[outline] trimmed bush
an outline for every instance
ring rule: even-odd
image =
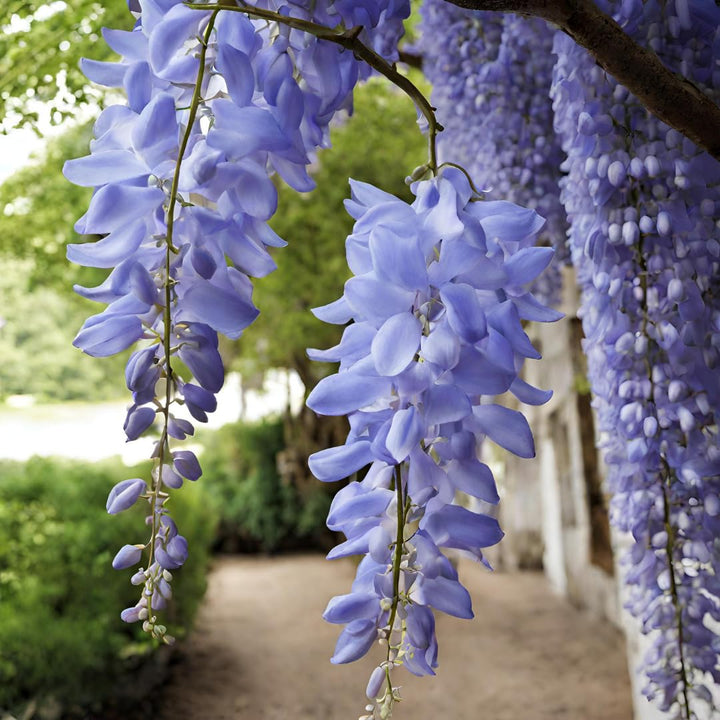
[[[0,462],[0,709],[13,710],[32,698],[57,700],[63,707],[96,705],[110,698],[123,668],[139,655],[152,653],[153,646],[136,625],[127,625],[120,620],[120,611],[136,602],[138,589],[128,584],[132,570],[117,572],[109,564],[118,548],[126,543],[145,542],[142,504],[114,517],[105,512],[106,495],[114,484],[131,476],[148,477],[148,467],[126,469],[119,461],[94,464],[35,458],[26,463]],[[171,499],[173,515],[190,545],[190,557],[173,582],[175,598],[168,612],[168,625],[175,636],[181,635],[190,625],[204,592],[209,549],[215,529],[215,514],[207,504],[201,484],[189,483]]]

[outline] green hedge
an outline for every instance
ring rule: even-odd
[[[122,544],[144,541],[143,507],[139,506],[116,516],[108,516],[104,507],[109,488],[124,478],[147,475],[147,468],[127,469],[119,461],[94,464],[35,458],[26,463],[0,462],[0,708],[13,711],[32,698],[53,698],[65,707],[98,703],[111,696],[123,668],[139,654],[150,652],[151,644],[137,626],[124,624],[119,616],[122,609],[135,604],[139,590],[128,583],[133,570],[113,571],[110,562]],[[209,550],[217,518],[205,499],[202,484],[187,483],[172,499],[171,512],[192,550],[186,565],[175,573],[174,586],[175,599],[167,615],[172,634],[181,635],[190,624],[204,592]]]
[[[282,419],[268,419],[257,423],[239,423],[230,424],[204,436],[203,443],[205,447],[201,460],[203,466],[205,487],[220,517],[220,527],[217,540],[218,547],[223,550],[262,551],[325,548],[329,545],[329,535],[324,525],[331,499],[330,489],[316,482],[306,488],[298,488],[283,482],[277,471],[277,455],[284,447]]]

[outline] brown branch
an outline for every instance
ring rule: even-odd
[[[591,0],[445,0],[453,4],[467,9],[509,12],[541,18],[556,25],[576,42],[590,52],[600,66],[637,97],[640,102],[655,116],[693,141],[720,161],[720,108],[706,95],[688,80],[665,67],[657,55],[637,43],[610,17],[601,12]]]
[[[398,58],[399,62],[403,63],[411,67],[421,70],[423,65],[423,59],[422,55],[417,54],[408,52],[401,49],[398,52]]]

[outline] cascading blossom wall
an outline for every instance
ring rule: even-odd
[[[126,381],[134,396],[124,427],[130,441],[159,426],[151,481],[131,478],[112,489],[106,506],[111,514],[125,510],[142,497],[149,503],[150,539],[121,547],[112,564],[119,569],[137,566],[146,550],[147,562],[131,578],[142,590],[137,605],[122,612],[123,620],[142,621],[155,638],[168,639],[155,611],[163,608],[170,596],[171,572],[184,563],[188,546],[167,511],[169,491],[201,476],[200,465],[192,451],[175,449],[172,443],[194,433],[192,422],[175,414],[182,404],[196,421],[204,422],[216,406],[215,395],[223,385],[224,371],[218,349],[218,332],[236,339],[259,313],[253,303],[251,277],[263,277],[276,266],[265,248],[285,244],[266,224],[276,210],[277,196],[270,174],[276,173],[299,192],[314,187],[306,169],[315,148],[328,144],[328,124],[338,109],[351,107],[351,92],[362,70],[353,54],[336,45],[265,19],[253,20],[241,12],[193,9],[175,0],[131,0],[138,21],[132,32],[105,30],[105,39],[123,59],[116,63],[83,62],[85,73],[96,83],[125,90],[128,102],[105,109],[97,121],[90,156],[67,162],[64,173],[72,182],[96,188],[88,210],[75,227],[82,234],[104,236],[98,242],[69,246],[68,259],[88,267],[113,268],[105,282],[97,288],[76,288],[81,295],[108,305],[86,322],[73,343],[88,354],[107,357],[141,341],[127,364]],[[409,3],[369,1],[362,3],[269,3],[257,6],[332,25],[364,26],[362,38],[386,51],[395,47]]]
[[[688,720],[703,706],[713,705],[709,686],[720,682],[720,642],[711,624],[720,620],[719,548],[720,518],[720,301],[720,237],[716,220],[720,209],[720,164],[650,114],[565,35],[558,33],[554,46],[558,57],[553,86],[556,128],[568,155],[562,196],[571,222],[570,243],[583,294],[582,313],[591,382],[605,447],[613,524],[632,535],[633,545],[624,559],[625,581],[629,586],[628,608],[653,640],[642,666],[648,680],[645,693],[673,717]],[[602,2],[628,33],[652,49],[671,67],[720,98],[720,10],[713,3],[675,1],[663,2]]]
[[[310,470],[322,481],[337,481],[371,465],[363,480],[352,482],[335,495],[327,525],[348,537],[328,555],[329,559],[364,553],[351,593],[332,599],[323,616],[331,622],[344,624],[332,662],[346,663],[363,656],[378,639],[387,645],[387,655],[371,677],[367,691],[370,717],[388,718],[399,691],[391,682],[390,669],[401,664],[416,675],[433,674],[438,661],[433,609],[463,618],[472,618],[471,600],[442,548],[452,548],[484,563],[482,549],[498,542],[503,534],[494,518],[456,503],[457,491],[494,505],[499,499],[491,469],[478,459],[479,442],[485,437],[523,458],[535,456],[531,431],[522,413],[492,402],[494,396],[509,391],[524,403],[543,404],[552,393],[529,386],[517,376],[525,358],[540,358],[523,329],[522,320],[555,321],[560,314],[542,305],[525,289],[552,260],[552,248],[526,246],[545,222],[535,212],[504,201],[479,201],[462,171],[446,166],[438,177],[413,184],[416,200],[410,205],[366,183],[352,183],[352,199],[345,204],[357,224],[346,242],[348,264],[353,273],[340,299],[313,312],[325,322],[348,324],[337,347],[309,353],[314,360],[340,362],[339,372],[320,381],[306,403],[320,415],[348,415],[350,431],[345,445],[323,450],[309,457]]]

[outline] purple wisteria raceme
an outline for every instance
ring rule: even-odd
[[[421,8],[422,34],[417,46],[423,57],[423,67],[433,86],[431,100],[445,129],[439,138],[440,158],[464,165],[488,199],[505,199],[535,210],[547,221],[537,240],[556,249],[555,263],[540,278],[535,293],[550,305],[558,303],[561,281],[558,263],[568,259],[566,234],[567,224],[559,193],[560,165],[563,153],[553,131],[553,111],[549,95],[554,59],[551,53],[554,31],[541,19],[487,11],[470,11],[441,0],[425,0]]]
[[[720,164],[648,113],[638,101],[603,72],[585,52],[559,32],[554,45],[558,57],[553,87],[556,127],[568,156],[562,193],[571,225],[570,235],[573,258],[583,291],[582,314],[590,376],[608,468],[612,523],[632,536],[632,546],[623,559],[628,590],[627,607],[653,641],[641,667],[648,679],[644,692],[675,719],[701,718],[700,707],[713,707],[710,686],[720,683],[720,643],[715,629],[720,618],[720,555],[717,540],[720,529],[720,451],[718,432],[720,416],[720,250]],[[720,99],[720,10],[711,2],[601,2],[635,40],[653,49],[669,66]]]
[[[115,567],[134,565],[143,546],[149,551],[148,567],[133,575],[133,582],[143,586],[140,602],[123,613],[123,619],[144,621],[144,627],[156,637],[167,640],[166,628],[158,623],[153,610],[163,607],[170,596],[170,571],[181,566],[187,555],[187,545],[167,513],[168,491],[201,477],[200,465],[192,451],[173,451],[169,442],[194,434],[193,422],[176,414],[183,404],[194,421],[204,422],[216,406],[215,395],[224,383],[224,369],[218,347],[218,332],[235,340],[256,317],[251,279],[271,272],[276,267],[266,248],[285,244],[266,224],[277,208],[277,192],[270,176],[276,173],[299,192],[314,187],[306,169],[315,150],[328,142],[328,124],[337,111],[350,106],[352,90],[360,74],[358,59],[344,48],[277,22],[255,19],[231,9],[193,9],[179,0],[145,0],[128,4],[138,20],[132,31],[104,30],[105,41],[123,58],[118,62],[83,61],[84,71],[92,81],[124,90],[128,104],[108,107],[97,120],[90,156],[67,162],[64,171],[69,181],[95,189],[88,210],[75,227],[80,234],[103,236],[95,242],[68,246],[68,259],[86,266],[112,269],[104,283],[94,288],[76,287],[79,294],[108,306],[87,320],[73,344],[94,357],[112,355],[141,341],[126,365],[126,383],[133,396],[123,429],[131,441],[159,426],[150,485],[128,480],[111,491],[107,511],[117,513],[141,498],[149,503],[150,540],[145,544],[127,545],[116,556]],[[391,53],[410,9],[408,1],[358,3],[333,2],[286,4],[273,9],[311,20],[364,26],[363,37]],[[193,377],[183,377],[180,362]]]
[[[342,298],[313,312],[325,322],[348,324],[338,345],[327,350],[309,350],[311,359],[341,363],[338,372],[319,381],[306,402],[319,415],[348,415],[350,430],[345,445],[316,452],[309,460],[310,469],[320,481],[337,481],[370,465],[362,481],[353,481],[334,496],[327,524],[348,538],[329,553],[329,559],[364,554],[350,593],[331,600],[324,615],[329,622],[344,624],[332,661],[345,664],[365,654],[378,637],[388,645],[387,657],[368,683],[371,717],[388,717],[398,693],[389,680],[389,669],[401,664],[417,675],[433,674],[438,661],[433,609],[464,618],[472,617],[471,600],[442,548],[452,548],[483,563],[483,549],[498,542],[503,534],[494,518],[457,504],[458,491],[494,505],[499,498],[491,470],[478,459],[478,443],[485,437],[523,458],[535,455],[532,434],[523,414],[492,402],[492,397],[510,390],[522,403],[542,404],[551,394],[521,382],[517,375],[525,358],[540,358],[522,328],[522,320],[554,321],[560,315],[537,301],[525,288],[551,262],[552,248],[526,246],[544,222],[535,212],[504,201],[478,202],[464,173],[448,166],[439,177],[413,184],[416,200],[410,205],[368,184],[352,182],[352,198],[345,205],[357,222],[346,243],[347,259],[354,276],[346,282]]]

